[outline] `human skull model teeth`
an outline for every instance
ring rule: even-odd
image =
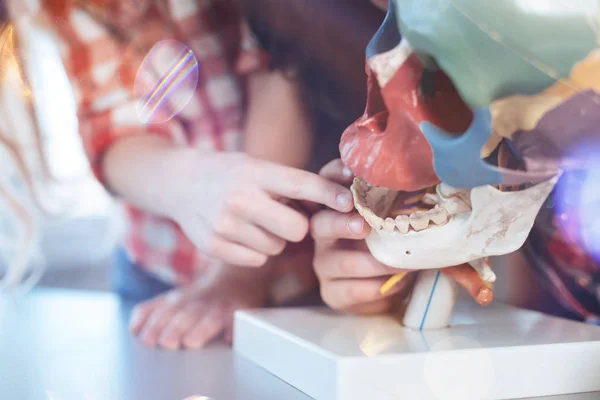
[[[412,270],[428,269],[471,263],[486,257],[510,253],[520,248],[526,239],[538,212],[555,185],[558,177],[520,191],[504,192],[490,185],[467,190],[459,190],[442,183],[428,193],[421,193],[418,201],[407,204],[402,202],[405,198],[404,193],[370,185],[356,177],[351,188],[357,211],[375,231],[366,239],[374,258],[389,266]]]
[[[389,233],[396,232],[406,234],[410,231],[425,231],[430,225],[437,226],[441,226],[448,222],[449,215],[446,209],[435,203],[433,207],[428,210],[415,211],[408,214],[389,215],[384,217],[383,215],[390,214],[390,210],[399,193],[381,188],[376,188],[369,186],[363,181],[356,177],[354,183],[351,189],[354,196],[355,205],[361,216],[363,216],[370,226],[377,230],[382,230]],[[427,207],[424,202],[422,207]],[[431,196],[437,196],[429,194]]]
[[[542,206],[553,190],[563,170],[580,168],[590,161],[572,156],[573,148],[599,138],[600,109],[600,0],[581,1],[545,0],[543,7],[532,6],[533,1],[460,0],[390,0],[386,19],[367,47],[368,97],[364,115],[345,130],[340,143],[341,160],[356,176],[352,189],[356,208],[373,229],[366,241],[373,256],[383,264],[407,270],[434,270],[420,272],[409,306],[408,326],[441,327],[449,317],[455,298],[454,285],[435,269],[469,263],[487,283],[496,278],[485,260],[490,256],[508,254],[520,248],[526,239]],[[439,311],[434,321],[419,325],[416,317],[429,308]],[[445,289],[433,296],[438,277]]]

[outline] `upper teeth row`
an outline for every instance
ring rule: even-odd
[[[402,233],[408,233],[411,228],[416,231],[421,231],[425,229],[429,226],[430,221],[437,225],[445,225],[448,221],[448,214],[446,210],[439,206],[431,210],[414,212],[410,216],[404,215],[400,215],[395,218],[386,218],[385,220],[375,214],[369,209],[357,205],[357,210],[374,229],[389,232],[396,230]]]
[[[409,215],[400,215],[395,218],[382,218],[377,215],[368,207],[367,200],[367,192],[376,189],[364,182],[357,179],[351,189],[354,195],[356,208],[359,213],[374,229],[389,232],[399,231],[401,233],[405,234],[409,232],[411,228],[415,231],[422,231],[429,227],[431,221],[435,225],[440,226],[446,224],[451,216],[472,210],[458,195],[459,193],[448,192],[447,188],[439,186],[436,189],[436,193],[425,194],[422,200],[425,204],[434,205],[433,209],[426,211],[420,211],[414,212]]]
[[[369,188],[360,181],[356,181],[352,187],[352,191],[354,195],[356,208],[359,213],[374,229],[389,232],[396,230],[402,233],[408,233],[411,228],[416,231],[421,231],[427,228],[432,221],[435,225],[443,225],[448,222],[449,214],[447,210],[438,204],[432,209],[428,211],[418,211],[408,215],[400,215],[395,218],[388,218],[384,219],[376,215],[369,207],[364,204],[366,196],[366,192]]]

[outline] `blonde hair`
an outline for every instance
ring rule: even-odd
[[[40,216],[59,213],[47,191],[47,186],[55,181],[51,172],[36,111],[30,82],[24,64],[25,55],[17,34],[14,22],[6,20],[0,30],[0,156],[6,157],[12,169],[4,165],[0,173],[0,211],[8,210],[4,217],[10,221],[8,225],[0,225],[0,240],[5,236],[5,241],[14,244],[4,256],[4,276],[0,276],[0,291],[29,288],[37,283],[43,271],[43,263],[37,260],[40,231]]]

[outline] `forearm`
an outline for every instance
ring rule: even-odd
[[[301,97],[301,91],[298,81],[286,78],[281,72],[271,72],[267,73],[256,74],[249,79],[249,101],[245,148],[246,153],[252,156],[296,168],[305,168],[311,155],[313,140],[313,130]]]
[[[170,217],[167,195],[172,191],[170,184],[174,179],[173,175],[185,173],[185,167],[190,149],[175,146],[166,139],[155,135],[142,135],[119,140],[112,145],[105,154],[102,167],[108,188],[116,195],[122,198],[127,202],[139,208],[161,216]]]

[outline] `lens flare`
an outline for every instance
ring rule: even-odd
[[[150,51],[139,68],[134,85],[134,94],[138,100],[137,113],[139,120],[143,123],[160,123],[167,122],[182,111],[192,98],[195,92],[198,81],[199,73],[198,63],[193,51],[181,43],[173,40],[165,40],[156,44]]]
[[[557,214],[558,227],[562,235],[569,240],[581,245],[596,261],[600,263],[600,224],[596,223],[600,213],[600,142],[581,143],[567,158],[577,160],[580,167],[576,170],[566,171],[556,187],[555,209]]]
[[[192,396],[185,399],[183,400],[213,400],[213,399],[208,397],[202,396]]]

